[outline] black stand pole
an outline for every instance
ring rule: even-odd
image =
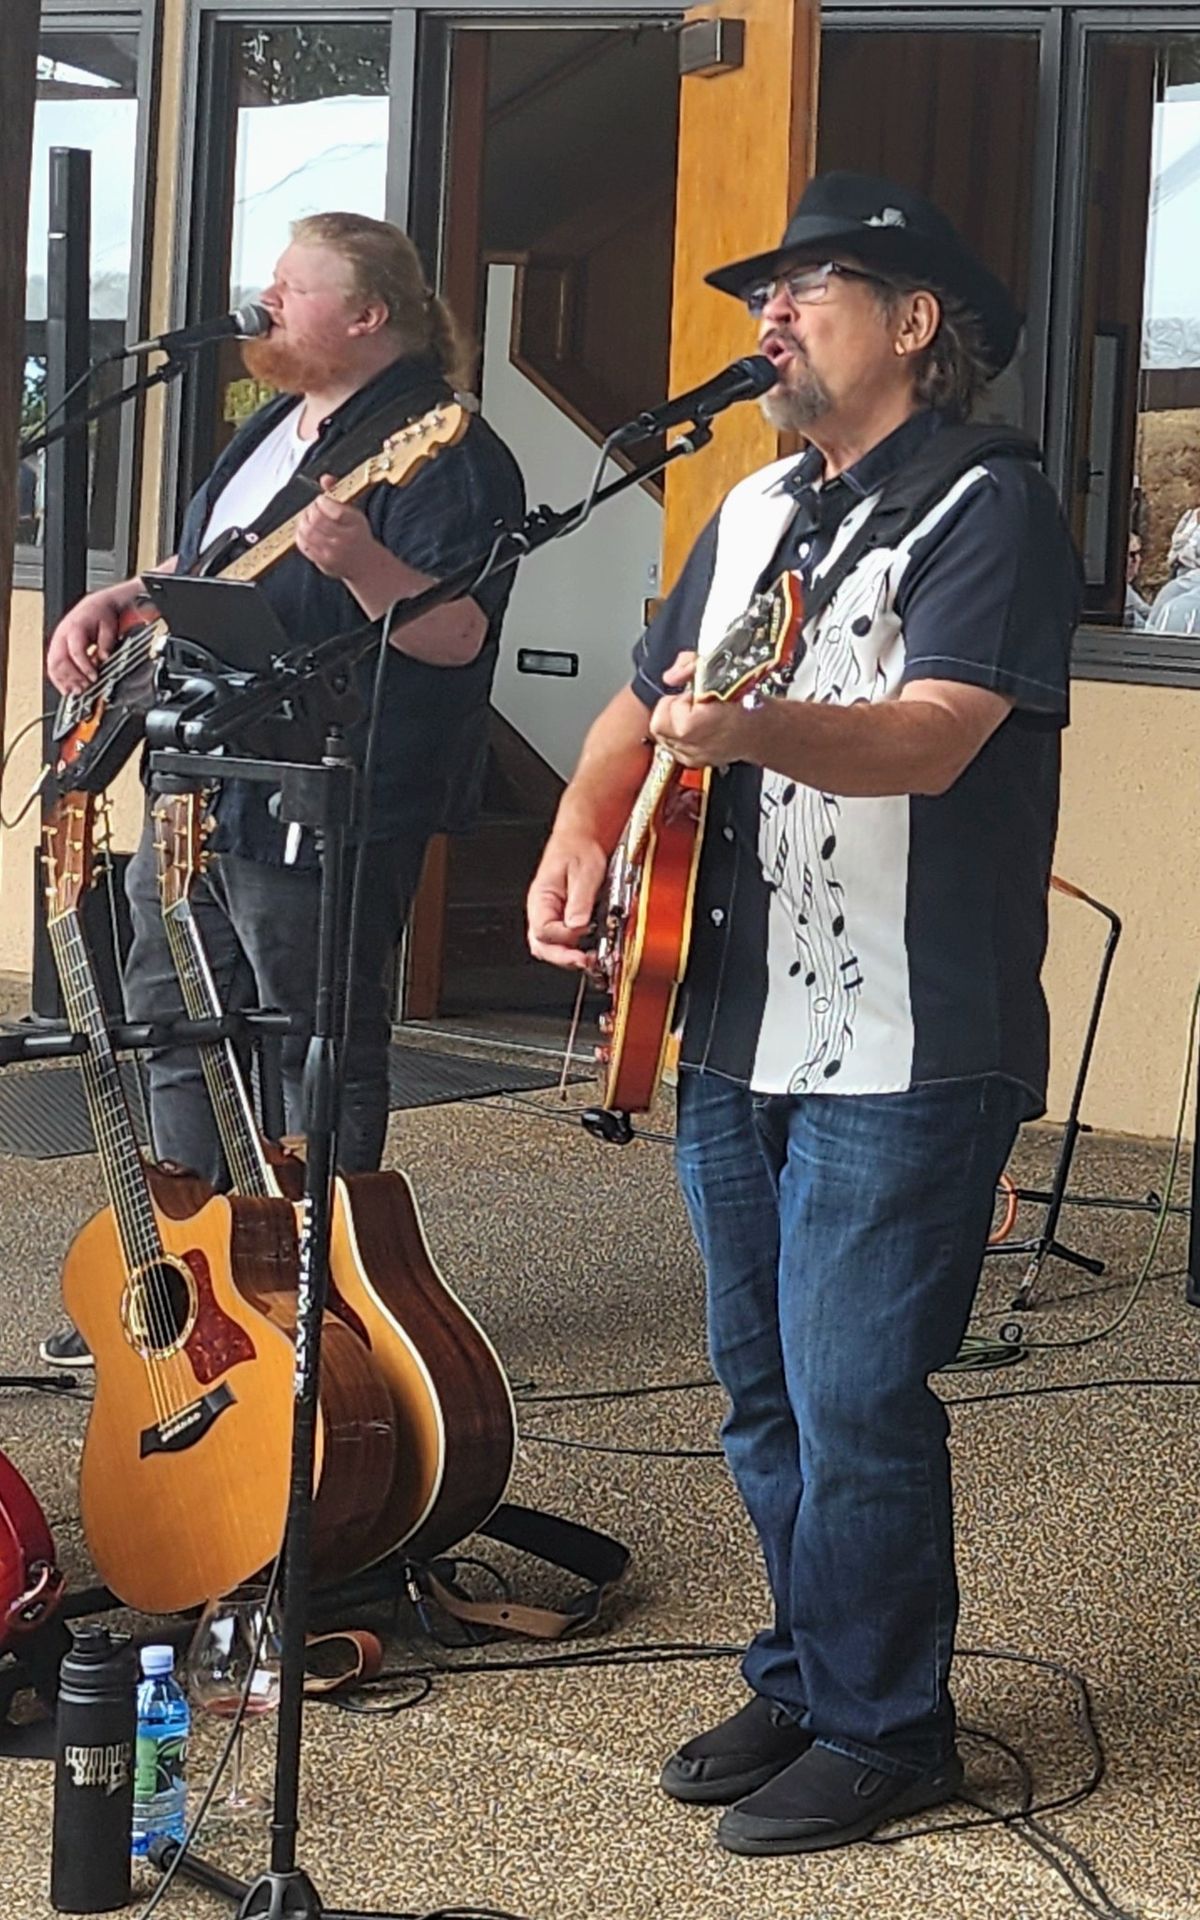
[[[371,1915],[326,1907],[297,1860],[298,1810],[304,1694],[304,1662],[311,1560],[311,1509],[322,1322],[327,1298],[340,1078],[339,1052],[344,1001],[345,837],[353,810],[355,771],[339,732],[331,729],[324,759],[319,767],[168,752],[151,755],[152,772],[200,778],[249,778],[281,785],[281,819],[313,828],[318,838],[321,873],[316,1004],[304,1075],[307,1144],[298,1290],[293,1447],[284,1552],[282,1647],[270,1866],[255,1881],[243,1882],[172,1843],[154,1850],[154,1862],[238,1903],[238,1916],[264,1916],[266,1920],[374,1920]]]
[[[274,662],[271,669],[215,703],[207,692],[199,710],[159,708],[145,718],[152,773],[208,780],[246,778],[280,784],[280,819],[316,830],[321,875],[316,1005],[304,1076],[307,1148],[298,1286],[294,1430],[284,1553],[283,1626],[270,1868],[248,1883],[236,1879],[172,1843],[152,1849],[152,1862],[238,1902],[238,1920],[410,1920],[410,1916],[327,1907],[297,1861],[298,1807],[304,1698],[304,1660],[311,1558],[311,1511],[321,1330],[328,1288],[344,997],[344,842],[353,811],[355,775],[339,730],[331,727],[321,767],[239,758],[205,751],[235,745],[248,725],[287,703],[298,687],[346,666],[383,638],[378,621]],[[692,431],[646,467],[635,469],[562,514],[541,508],[518,529],[500,529],[490,553],[393,610],[393,627],[411,623],[433,607],[467,595],[483,576],[516,563],[535,547],[576,530],[596,504],[707,442],[712,427],[700,418]]]
[[[47,641],[62,617],[86,592],[88,544],[88,445],[82,419],[82,397],[77,390],[87,370],[90,352],[90,286],[91,152],[55,147],[50,154],[45,393],[47,412],[65,410],[58,440],[37,438],[22,449],[23,456],[46,447],[43,537],[43,617]],[[63,1026],[62,1003],[47,932],[39,846],[35,856],[31,1020]],[[52,720],[43,722],[43,759],[52,763]],[[44,708],[52,714],[59,696],[46,682]]]
[[[1038,1234],[1021,1241],[1002,1241],[988,1251],[996,1255],[1028,1254],[1024,1275],[1010,1305],[1016,1310],[1029,1305],[1045,1259],[1052,1256],[1097,1277],[1105,1272],[1105,1262],[1068,1247],[1057,1238],[1059,1220],[1066,1193],[1077,1139],[1087,1128],[1079,1117],[1109,977],[1122,930],[1122,921],[1113,910],[1076,887],[1055,877],[1051,887],[1089,906],[1107,921],[1108,929],[1088,1023],[1045,1214]],[[1018,1199],[1031,1197],[1018,1188]]]

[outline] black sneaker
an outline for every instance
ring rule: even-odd
[[[90,1367],[94,1364],[93,1357],[82,1336],[72,1324],[48,1336],[40,1344],[38,1350],[40,1359],[47,1365],[63,1368],[81,1368]]]
[[[813,1745],[800,1758],[722,1816],[715,1833],[719,1844],[731,1852],[747,1855],[791,1854],[833,1848],[866,1838],[882,1824],[954,1799],[963,1781],[963,1764],[954,1753],[932,1770],[898,1776],[880,1771],[819,1745]]]
[[[695,1804],[726,1805],[740,1799],[766,1783],[808,1749],[812,1739],[783,1708],[757,1693],[747,1705],[713,1728],[681,1746],[667,1761],[659,1778],[663,1791],[677,1800]]]

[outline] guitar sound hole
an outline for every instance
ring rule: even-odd
[[[127,1332],[140,1352],[151,1355],[168,1352],[182,1344],[189,1330],[194,1311],[193,1292],[185,1269],[163,1260],[141,1270],[130,1278],[125,1297],[124,1316]]]

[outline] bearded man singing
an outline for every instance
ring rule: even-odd
[[[373,444],[452,396],[463,353],[453,316],[429,290],[412,241],[390,224],[347,213],[330,213],[299,220],[260,301],[272,316],[270,333],[242,348],[247,370],[279,393],[241,427],[189,505],[178,554],[164,566],[188,572],[221,541],[221,567],[241,551],[243,529],[261,536],[290,512],[271,507],[299,471],[324,488],[301,515],[294,549],[261,576],[261,589],[297,646],[353,628],[487,552],[498,519],[510,523],[525,510],[521,475],[508,449],[475,413],[462,440],[422,467],[406,487],[377,484],[350,505],[331,498],[327,470],[339,444],[371,423]],[[369,807],[370,885],[362,891],[351,962],[352,1022],[345,1049],[339,1156],[344,1171],[374,1170],[380,1163],[387,1117],[388,977],[420,873],[428,837],[444,820],[453,788],[471,786],[483,748],[486,710],[512,572],[392,633]],[[283,1046],[282,1075],[287,1130],[302,1131],[301,1076],[315,998],[319,871],[313,836],[281,825],[263,784],[228,781],[218,797],[214,860],[192,901],[225,1007],[272,1006],[301,1017]],[[195,1050],[169,1049],[149,1057],[154,1151],[222,1186],[227,1177]],[[124,980],[129,1019],[166,1019],[182,1011],[158,899],[152,825],[148,823],[127,880],[134,936]],[[115,644],[119,616],[144,590],[136,578],[86,596],[64,619],[50,640],[46,671],[61,693],[86,688]],[[87,1364],[87,1352],[73,1329],[42,1344],[43,1358],[58,1364]]]

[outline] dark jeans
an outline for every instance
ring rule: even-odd
[[[727,1459],[762,1544],[776,1615],[746,1651],[743,1670],[750,1687],[782,1705],[836,1751],[897,1774],[937,1765],[953,1747],[955,1717],[947,1683],[958,1612],[946,1415],[926,1376],[956,1355],[968,1320],[990,1225],[996,1183],[1013,1144],[1024,1095],[1013,1083],[986,1077],[879,1096],[757,1096],[719,1077],[686,1071],[680,1076],[677,1162],[682,1188],[707,1270],[712,1362],[731,1404],[722,1432]]]
[[[296,1014],[311,1026],[315,1005],[318,935],[319,875],[314,871],[272,866],[222,854],[193,888],[191,903],[224,1009],[264,1006]],[[352,1025],[343,1057],[343,1083],[338,1160],[344,1172],[370,1171],[380,1165],[388,1113],[387,1052],[390,1035],[389,988],[393,959],[421,872],[426,840],[419,836],[373,844],[362,900],[353,965]],[[151,1120],[156,1155],[191,1168],[218,1187],[227,1185],[225,1167],[196,1051],[170,1048],[149,1054]],[[133,1021],[178,1016],[181,1002],[161,916],[150,820],[126,874],[134,937],[123,977],[127,1015]],[[281,1059],[286,1131],[303,1133],[302,1077],[308,1030],[283,1038]]]

